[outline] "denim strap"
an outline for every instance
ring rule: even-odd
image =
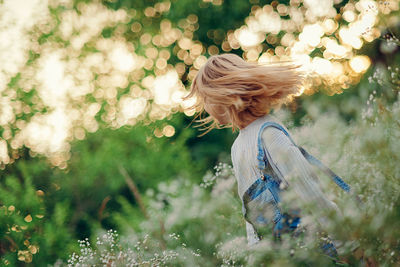
[[[273,207],[275,211],[274,219],[273,217],[272,221],[275,226],[274,231],[276,231],[277,226],[282,217],[282,215],[279,207],[277,206],[280,201],[279,190],[279,184],[273,179],[269,175],[265,175],[257,179],[245,192],[242,197],[242,213],[246,221],[252,225],[255,230],[256,238],[259,240],[263,237],[258,233],[257,228],[248,216],[249,216],[248,212],[252,210],[248,205],[266,191],[270,192],[273,199]]]
[[[275,122],[265,122],[261,127],[258,136],[257,145],[258,143],[258,153],[257,157],[258,161],[258,168],[261,170],[265,169],[266,165],[268,162],[267,155],[268,151],[263,148],[262,135],[263,130],[267,127],[271,126],[279,129],[283,131],[295,146],[298,148],[309,163],[314,165],[321,169],[327,176],[331,178],[333,182],[334,182],[342,189],[347,192],[350,192],[350,186],[345,182],[337,175],[320,161],[307,152],[304,148],[297,146],[287,131],[279,124]]]

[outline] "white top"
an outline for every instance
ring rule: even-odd
[[[312,202],[317,203],[318,209],[325,210],[334,209],[338,211],[336,204],[329,200],[323,192],[322,192],[318,178],[310,164],[301,152],[284,132],[274,127],[266,127],[262,134],[262,141],[265,149],[267,149],[271,157],[268,161],[272,161],[282,175],[285,180],[283,184],[287,185],[289,190],[293,188],[298,197],[307,202]],[[257,152],[257,139],[260,128],[262,124],[268,121],[273,121],[278,123],[293,137],[284,125],[273,115],[268,114],[250,123],[246,128],[241,130],[232,147],[231,152],[233,166],[235,175],[238,185],[238,193],[241,199],[248,187],[260,177],[260,170],[258,169]],[[257,242],[252,225],[246,221],[246,228],[248,243],[251,245]],[[323,223],[325,219],[321,216],[320,223]],[[293,204],[292,208],[296,208]]]

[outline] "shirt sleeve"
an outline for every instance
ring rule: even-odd
[[[311,202],[316,204],[312,210],[312,213],[317,214],[321,211],[333,211],[340,212],[335,203],[329,200],[322,190],[318,177],[310,164],[297,147],[284,132],[274,127],[267,127],[262,133],[262,139],[264,147],[267,151],[268,161],[273,161],[273,163],[280,173],[280,175],[294,191],[297,197],[299,197],[306,204]],[[326,219],[324,216],[316,216],[322,225]],[[298,205],[297,200],[294,204]]]
[[[248,246],[253,246],[253,245],[258,243],[260,240],[257,236],[256,232],[252,225],[249,222],[245,221],[246,228],[246,232],[247,236]]]

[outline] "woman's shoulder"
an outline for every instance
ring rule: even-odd
[[[246,127],[245,131],[242,131],[244,136],[245,135],[250,135],[248,136],[255,135],[257,136],[261,133],[259,132],[265,130],[263,129],[268,129],[272,128],[277,129],[282,129],[287,132],[289,132],[288,130],[282,121],[276,116],[271,114],[264,115],[266,116],[261,117],[255,121],[247,127]],[[265,126],[270,126],[268,125],[276,126],[274,127],[267,127]]]
[[[281,134],[287,132],[285,133],[290,133],[288,129],[285,125],[278,117],[273,115],[269,115],[268,118],[267,116],[261,125],[260,127],[260,131],[262,127],[263,132],[267,131],[268,132],[276,134],[279,133]],[[265,127],[268,122],[272,122],[274,127]]]
[[[273,135],[284,134],[284,132],[279,129],[275,127],[265,127],[266,123],[271,122],[278,126],[282,129],[289,133],[288,129],[285,126],[278,117],[272,114],[267,114],[257,119],[244,128],[240,130],[238,135],[234,141],[231,148],[231,152],[236,151],[241,147],[250,145],[253,139],[254,143],[255,143],[261,133],[268,129],[267,132]]]
[[[234,141],[231,147],[231,154],[232,154],[237,150],[238,144],[240,141],[239,142],[240,136],[240,134],[239,134]]]
[[[259,134],[261,138],[262,138],[264,142],[270,143],[278,139],[282,140],[284,139],[288,139],[290,140],[292,135],[288,128],[278,119],[275,117],[271,117],[274,118],[269,121],[273,122],[272,127],[264,127],[267,126],[266,124],[263,125],[265,126],[260,128]]]

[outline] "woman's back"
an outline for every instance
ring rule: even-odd
[[[242,211],[246,212],[245,206],[243,202],[243,197],[245,193],[251,185],[254,185],[261,175],[266,174],[278,181],[279,179],[271,167],[271,165],[267,165],[265,169],[261,170],[259,165],[259,161],[258,157],[260,153],[259,149],[262,149],[258,143],[259,136],[261,128],[266,122],[275,122],[282,126],[282,128],[288,131],[279,120],[273,114],[266,114],[266,115],[257,119],[241,130],[231,148],[231,155],[233,167],[238,186],[238,194],[243,204]],[[259,241],[258,235],[252,224],[250,224],[246,219],[246,229],[248,244],[253,245]],[[280,131],[270,131],[267,142],[271,143],[279,138],[280,135],[286,135]],[[272,194],[268,191],[264,191],[264,199],[272,199]],[[270,207],[272,211],[275,207]],[[274,213],[272,216],[277,217]]]
[[[244,215],[248,217],[246,221],[247,236],[249,245],[256,243],[259,239],[259,230],[266,231],[274,227],[283,228],[278,225],[287,219],[299,221],[299,201],[306,201],[302,203],[316,203],[314,211],[320,224],[325,224],[325,218],[321,211],[338,211],[336,205],[326,197],[322,190],[320,182],[313,168],[291,138],[288,130],[274,115],[266,115],[257,119],[241,130],[231,149],[232,162],[238,185],[238,193],[243,205],[242,210]],[[285,197],[287,190],[297,194],[296,200],[286,204],[289,210],[282,210],[278,205],[282,196]],[[294,230],[299,223],[295,225],[285,225]],[[252,225],[259,222],[258,231]],[[264,189],[268,184],[269,190]]]
[[[244,128],[240,130],[239,134],[233,144],[231,150],[231,157],[234,170],[238,185],[238,193],[241,199],[246,189],[260,177],[261,173],[258,167],[258,161],[257,157],[258,153],[258,143],[257,145],[259,131],[262,125],[267,122],[275,122],[281,125],[286,130],[287,130],[279,120],[273,114],[268,114],[257,119]]]

